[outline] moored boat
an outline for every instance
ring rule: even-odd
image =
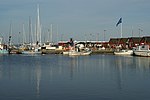
[[[0,54],[8,54],[8,50],[4,49],[0,49]]]
[[[42,53],[40,49],[38,48],[34,48],[34,49],[23,51],[22,50],[22,54],[41,54]]]
[[[86,49],[81,51],[75,50],[70,50],[68,53],[69,56],[75,56],[86,55],[90,55],[92,52],[92,50],[88,49]]]
[[[80,45],[75,43],[71,37],[69,44],[69,48],[67,50],[63,51],[62,55],[63,54],[64,55],[75,56],[86,55],[90,55],[92,53],[92,49],[91,51],[88,47],[83,46],[85,45]]]
[[[117,55],[133,55],[133,50],[122,50],[118,51],[115,51],[114,54]]]
[[[8,54],[9,53],[7,47],[7,45],[3,44],[2,43],[2,38],[0,38],[0,54]]]
[[[63,51],[63,55],[69,55],[69,51]]]
[[[150,52],[149,45],[142,45],[138,46],[138,47],[134,49],[134,55],[137,56],[150,57]]]

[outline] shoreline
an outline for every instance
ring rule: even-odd
[[[115,52],[112,50],[92,50],[92,53],[90,54],[113,54]],[[64,50],[42,50],[42,54],[62,54]]]

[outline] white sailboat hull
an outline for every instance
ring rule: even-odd
[[[120,50],[122,51],[117,51],[113,53],[116,55],[133,55],[133,50]]]
[[[69,55],[69,51],[65,51],[64,50],[63,55]]]
[[[150,50],[148,51],[134,51],[134,55],[138,56],[149,57],[150,57]]]
[[[137,47],[134,51],[134,55],[137,56],[150,57],[150,54],[149,45],[141,45]]]
[[[69,54],[69,56],[74,56],[85,55],[89,55],[93,52],[91,51],[83,52],[71,51],[67,54]]]

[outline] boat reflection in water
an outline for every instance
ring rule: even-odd
[[[14,100],[18,99],[23,100],[21,99],[31,100],[29,99],[36,100],[46,100],[44,99],[51,100],[76,100],[74,99],[83,100],[103,100],[107,99],[118,100],[144,100],[150,98],[149,94],[150,90],[149,91],[150,77],[149,79],[150,73],[150,58],[127,56],[103,55],[79,56],[72,56],[74,57],[59,55],[4,55],[0,57],[0,100],[7,100],[9,99]]]

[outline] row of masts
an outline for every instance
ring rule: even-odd
[[[22,27],[22,32],[19,32],[18,39],[18,44],[26,44],[26,43],[30,44],[34,44],[39,43],[37,44],[42,44],[42,26],[40,20],[40,12],[39,3],[37,6],[37,15],[35,27],[35,31],[33,33],[33,27],[31,18],[29,15],[29,21],[28,26],[29,30],[28,33],[28,37],[26,33],[27,33],[25,30],[25,25],[23,22]],[[53,26],[51,23],[50,28],[49,30],[48,28],[48,36],[47,34],[46,39],[43,40],[46,42],[53,42],[52,37],[53,39]],[[12,23],[10,23],[9,37],[9,41],[8,44],[10,45],[13,43],[11,42],[12,40],[11,41],[12,35]],[[57,34],[58,36],[58,32],[57,30]],[[58,30],[58,25],[57,28]]]

